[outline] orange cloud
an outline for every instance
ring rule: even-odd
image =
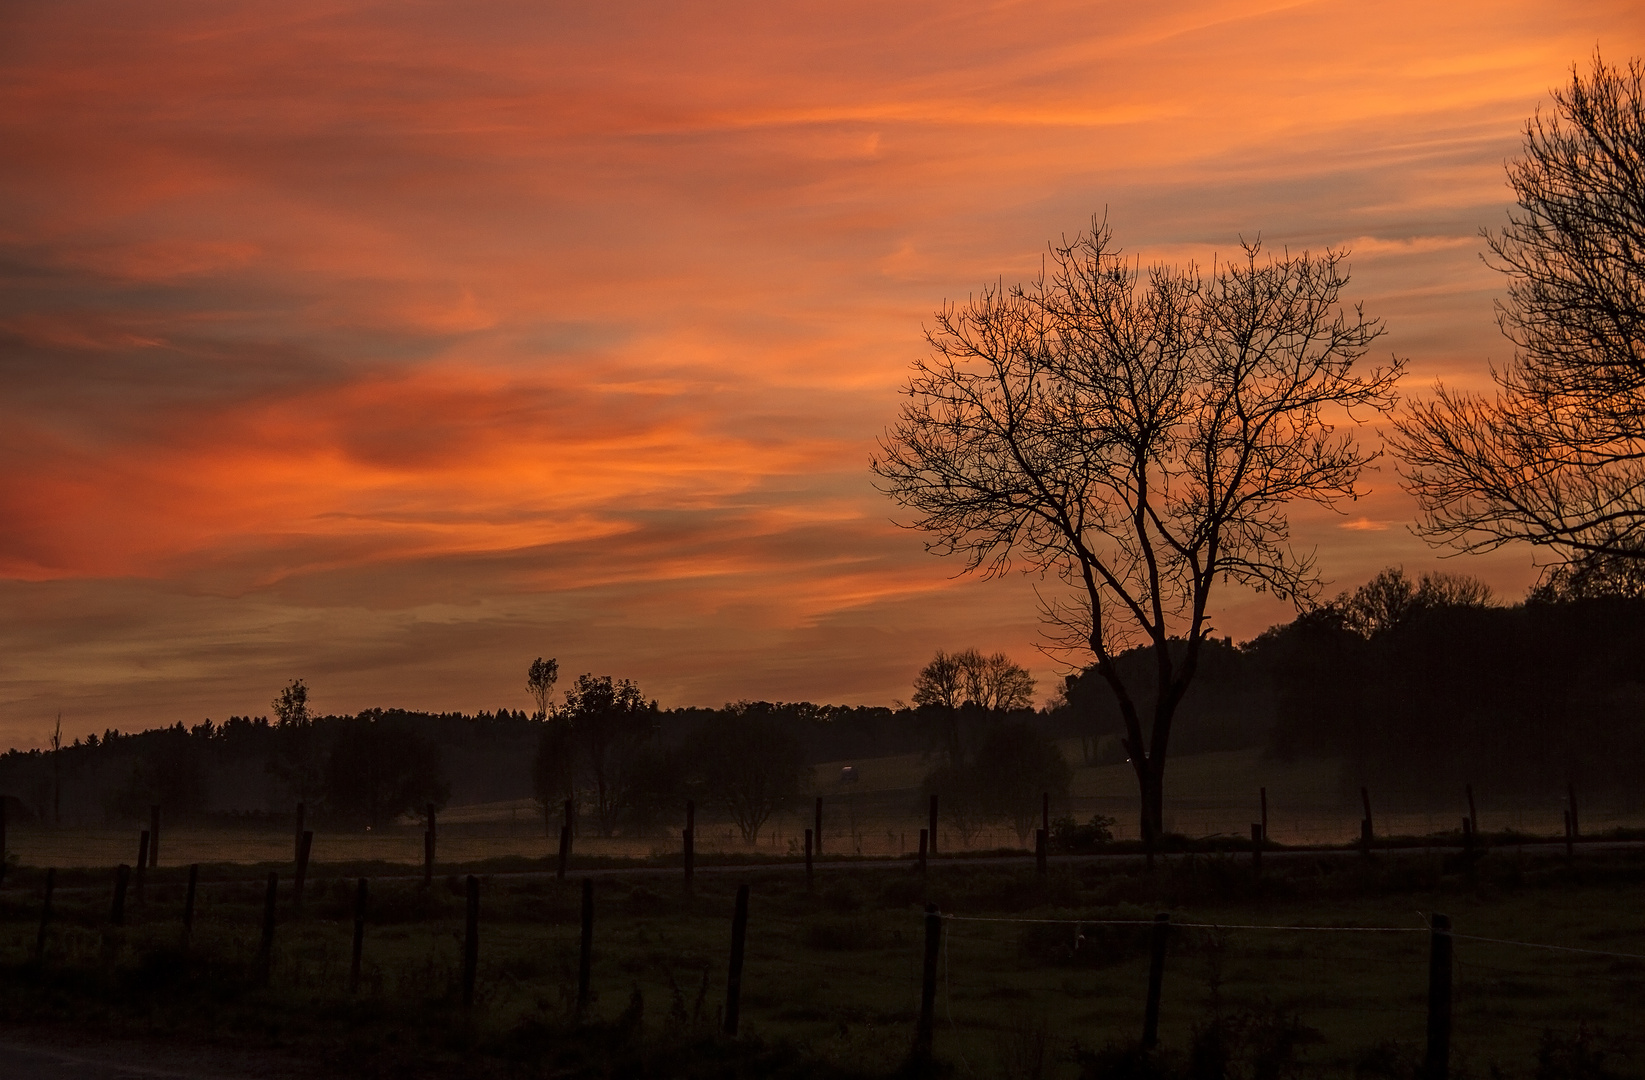
[[[1271,247],[1352,247],[1355,295],[1390,323],[1389,348],[1412,359],[1413,380],[1478,385],[1488,358],[1505,354],[1489,308],[1502,283],[1476,259],[1478,229],[1502,219],[1502,170],[1524,119],[1597,43],[1613,58],[1645,52],[1645,31],[1626,2],[1360,5],[1203,0],[1188,4],[725,4],[712,15],[659,3],[393,6],[337,0],[131,6],[13,3],[0,18],[0,280],[0,646],[15,663],[0,679],[0,740],[62,707],[131,723],[254,709],[297,670],[337,709],[381,703],[493,708],[511,695],[519,655],[634,675],[669,702],[713,702],[747,695],[889,701],[930,649],[978,644],[1036,661],[1033,583],[954,581],[871,488],[865,466],[933,307],[989,282],[1036,273],[1044,244],[1106,209],[1122,241],[1140,257],[1208,260],[1259,234]],[[1432,557],[1404,528],[1412,510],[1386,472],[1356,518],[1298,514],[1295,535],[1337,581]],[[1286,614],[1263,599],[1228,596],[1218,625],[1241,637]],[[1510,594],[1533,573],[1524,554],[1505,553],[1484,572]]]

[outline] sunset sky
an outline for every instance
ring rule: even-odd
[[[1033,669],[1049,693],[1058,666],[1039,653],[1033,581],[957,579],[874,489],[867,464],[936,306],[991,281],[1029,276],[1049,241],[1104,211],[1128,253],[1208,263],[1257,235],[1273,249],[1352,248],[1352,296],[1389,324],[1381,352],[1409,358],[1408,394],[1443,380],[1478,387],[1507,352],[1491,311],[1504,282],[1479,261],[1479,229],[1501,223],[1524,120],[1598,48],[1612,63],[1645,53],[1638,3],[686,3],[11,2],[0,16],[0,746],[41,744],[60,709],[67,736],[264,712],[285,681],[305,678],[316,710],[525,708],[529,661],[634,679],[667,707],[750,698],[890,704],[936,648],[1002,649]],[[1394,562],[1415,573],[1442,563],[1406,530],[1414,509],[1386,467],[1347,516],[1300,510],[1292,520],[1336,592]],[[1445,562],[1518,599],[1536,574],[1528,548]],[[1282,605],[1229,591],[1217,610],[1219,632],[1246,639],[1289,613]]]

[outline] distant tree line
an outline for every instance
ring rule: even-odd
[[[1044,794],[1064,795],[1072,772],[1056,740],[1081,740],[1080,765],[1119,765],[1128,758],[1127,728],[1105,678],[1093,668],[1070,678],[1054,702],[1035,710],[1032,677],[1005,656],[939,652],[915,677],[913,708],[742,701],[719,708],[661,709],[630,681],[584,673],[552,701],[557,665],[539,659],[528,682],[535,709],[462,714],[373,709],[350,716],[311,716],[305,684],[295,681],[273,702],[273,717],[236,717],[127,734],[110,730],[45,749],[0,754],[0,789],[17,813],[81,824],[140,819],[157,803],[172,817],[254,822],[286,817],[300,800],[314,819],[341,828],[381,827],[426,805],[536,799],[551,831],[568,797],[584,835],[645,835],[680,826],[686,800],[755,841],[775,815],[813,791],[838,790],[838,776],[815,776],[815,766],[894,755],[924,756],[919,798],[936,793],[946,825],[968,839],[984,827],[1006,823],[1027,840]],[[1560,788],[1572,778],[1590,789],[1635,790],[1645,748],[1645,595],[1637,563],[1600,554],[1557,567],[1518,605],[1498,605],[1483,584],[1461,575],[1431,574],[1414,579],[1393,568],[1242,645],[1217,637],[1202,641],[1198,676],[1177,705],[1176,745],[1180,754],[1259,747],[1277,758],[1340,760],[1345,792],[1366,784],[1447,798],[1463,783],[1529,793]],[[1135,707],[1147,710],[1158,650],[1151,644],[1113,657],[1118,674],[1139,688]]]
[[[1412,580],[1395,568],[1238,647],[1225,638],[1207,645],[1198,679],[1181,704],[1180,750],[1187,753],[1261,746],[1278,759],[1339,759],[1346,792],[1364,783],[1417,796],[1451,797],[1464,782],[1524,794],[1562,789],[1567,780],[1620,792],[1636,788],[1645,753],[1645,600],[1628,563],[1553,572],[1519,605],[1492,605],[1489,589],[1467,577],[1436,574]],[[1123,726],[1094,671],[1071,680],[1067,693],[1071,726],[1093,732],[1095,763],[1114,764],[1124,757]],[[1140,674],[1152,663],[1151,650],[1135,650],[1117,659]]]
[[[1327,756],[1343,758],[1347,782],[1366,781],[1387,788],[1446,793],[1467,782],[1517,792],[1560,790],[1569,779],[1591,788],[1636,792],[1645,748],[1645,599],[1614,595],[1562,600],[1542,589],[1524,603],[1505,608],[1436,588],[1432,578],[1415,588],[1385,573],[1374,583],[1380,594],[1368,610],[1357,605],[1328,605],[1253,640],[1245,650],[1272,688],[1274,721],[1268,745],[1278,757]]]
[[[113,729],[62,743],[61,748],[0,753],[0,793],[12,797],[14,812],[73,825],[146,819],[150,805],[161,805],[172,820],[202,819],[250,824],[287,817],[296,802],[305,802],[311,819],[341,828],[381,827],[426,806],[537,798],[556,820],[565,797],[574,798],[580,829],[606,835],[647,833],[679,824],[686,798],[754,838],[776,811],[808,789],[813,764],[920,751],[929,742],[914,709],[743,701],[720,708],[658,709],[630,681],[580,675],[558,705],[537,693],[552,686],[552,661],[536,663],[533,713],[505,708],[471,714],[372,709],[350,716],[310,715],[307,688],[300,680],[283,689],[268,715],[123,733]]]

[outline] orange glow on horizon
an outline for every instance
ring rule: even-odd
[[[1478,262],[1478,230],[1500,222],[1522,123],[1597,45],[1614,61],[1645,52],[1645,26],[1628,3],[1431,5],[1202,1],[1166,10],[1118,3],[720,6],[713,19],[658,3],[621,11],[564,4],[184,3],[137,9],[98,0],[84,5],[10,4],[0,19],[0,380],[0,602],[12,666],[0,680],[0,741],[27,741],[58,707],[99,728],[256,710],[286,678],[307,676],[321,707],[493,708],[517,697],[521,656],[634,678],[668,705],[750,697],[890,702],[934,648],[1001,648],[1034,668],[1047,693],[1057,668],[1038,654],[1033,582],[956,579],[873,489],[866,466],[933,309],[984,284],[1037,273],[1044,244],[1103,213],[1138,258],[1210,261],[1258,234],[1269,247],[1353,249],[1353,296],[1390,324],[1387,348],[1411,359],[1410,392],[1438,378],[1475,387],[1507,352],[1490,311],[1502,283]],[[1348,515],[1298,512],[1295,531],[1338,587],[1435,557],[1404,528],[1412,513],[1387,467]],[[1264,598],[1227,595],[1218,625],[1246,638],[1287,612]],[[1527,551],[1462,565],[1514,596],[1535,576]]]

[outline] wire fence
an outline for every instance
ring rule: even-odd
[[[1158,1023],[1151,1036],[1162,1045],[1185,1046],[1220,1015],[1244,1015],[1246,1025],[1289,1018],[1331,1047],[1408,1045],[1431,1057],[1437,964],[1445,968],[1446,1039],[1460,1059],[1480,1064],[1504,1055],[1526,1059],[1555,1032],[1599,1032],[1616,1054],[1645,1055],[1637,1018],[1645,1014],[1645,949],[1502,935],[1485,922],[1449,928],[1416,911],[1410,921],[1209,919],[1191,915],[1145,918],[1104,913],[1053,915],[932,912],[917,921],[791,902],[754,911],[747,945],[749,1014],[755,1023],[826,1026],[831,1016],[875,1034],[865,1053],[924,1036],[969,1075],[998,1075],[1002,1057],[1037,1044],[1042,1054],[1112,1040],[1142,1040],[1149,998]],[[405,920],[406,930],[368,924],[356,907],[356,949],[364,934],[368,991],[436,995],[443,984],[475,985],[482,1005],[531,996],[526,988],[546,980],[565,987],[578,940],[618,933],[638,959],[594,976],[609,990],[628,981],[680,999],[682,971],[720,1000],[710,1022],[723,1023],[730,1000],[723,952],[700,946],[671,953],[666,945],[683,920],[703,914],[647,915],[642,887],[616,892],[616,932],[603,915],[590,931],[560,916],[537,938],[530,917],[483,918],[480,879],[470,878],[467,925],[460,928],[450,915]],[[335,928],[348,925],[339,910],[303,920],[290,910],[290,882],[281,886],[279,913],[272,882],[260,922],[253,917],[253,883],[237,882],[234,897],[206,897],[197,939],[270,965],[273,979],[340,987],[345,964]],[[48,874],[37,944],[16,937],[14,950],[35,951],[40,963],[92,962],[106,946],[87,925],[53,926]],[[128,876],[117,880],[108,925],[175,923],[180,883],[151,881],[148,902],[121,910],[121,888],[136,888]],[[556,957],[554,964],[520,965],[528,949]],[[933,918],[940,949],[935,968],[929,963]],[[1635,937],[1645,944],[1645,928],[1613,931]],[[731,937],[728,925],[707,932]],[[271,948],[276,921],[281,945]]]

